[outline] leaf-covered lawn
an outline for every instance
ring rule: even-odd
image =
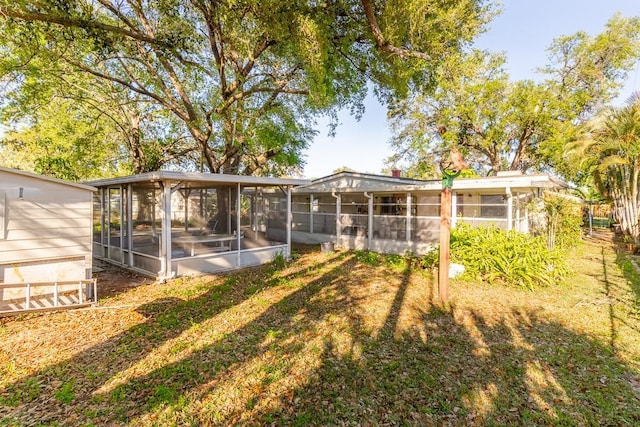
[[[162,284],[142,284],[101,300],[101,308],[2,319],[0,329],[0,425],[230,425],[495,425],[506,424],[547,425],[638,425],[640,421],[640,275],[609,242],[589,242],[570,254],[574,273],[568,284],[531,291],[473,283],[451,283],[452,303],[440,306],[431,274],[400,258],[353,252],[320,253],[313,248],[298,248],[301,257],[284,267],[270,265],[223,275],[178,279]]]

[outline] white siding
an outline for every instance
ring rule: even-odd
[[[70,274],[74,277],[83,278],[90,275],[92,253],[91,232],[92,222],[91,215],[92,192],[80,186],[70,185],[35,176],[31,176],[0,169],[0,212],[0,256],[0,275],[0,281],[17,277],[13,273],[16,269],[31,270],[34,263],[49,259],[50,269],[37,268],[43,274],[39,281],[59,280],[59,277],[45,277],[48,271],[57,276],[61,268],[68,272],[70,265],[79,271]],[[84,257],[85,263],[69,263],[69,257]]]

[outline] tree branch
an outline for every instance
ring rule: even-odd
[[[360,0],[364,9],[368,25],[374,40],[376,48],[391,55],[397,56],[404,59],[415,58],[426,60],[431,60],[430,56],[422,52],[392,45],[386,40],[378,24],[373,5],[371,0]]]
[[[165,48],[171,48],[171,46],[164,42],[140,33],[140,32],[128,30],[124,28],[91,20],[61,16],[56,16],[44,13],[23,11],[7,8],[0,8],[0,16],[4,16],[29,22],[44,22],[56,24],[65,27],[86,28],[100,30],[159,46]]]

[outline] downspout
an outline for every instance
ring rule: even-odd
[[[368,224],[367,237],[368,235],[367,244],[367,250],[372,250],[373,223],[373,195],[365,191],[363,194],[368,200]]]

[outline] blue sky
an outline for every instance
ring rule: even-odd
[[[601,32],[606,22],[616,11],[626,16],[640,16],[640,0],[502,0],[503,13],[490,23],[488,31],[477,40],[476,46],[488,50],[505,52],[508,60],[507,69],[513,79],[537,78],[533,70],[546,64],[546,49],[556,36],[569,35],[581,30],[594,34]],[[384,160],[392,154],[388,144],[390,133],[386,120],[386,108],[382,106],[372,97],[367,97],[365,114],[359,122],[352,118],[346,112],[340,115],[340,123],[335,138],[328,137],[326,123],[319,123],[319,133],[306,153],[306,164],[303,175],[308,178],[316,178],[330,174],[339,167],[346,166],[361,172],[379,173],[384,166]],[[640,89],[639,60],[619,98],[626,99],[633,90]]]

